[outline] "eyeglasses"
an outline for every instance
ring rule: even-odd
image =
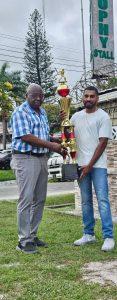
[[[44,95],[43,94],[35,93],[31,93],[33,94],[29,93],[28,96],[31,100],[35,100],[38,99],[42,101],[44,99]]]

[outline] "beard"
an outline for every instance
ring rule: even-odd
[[[95,103],[93,103],[89,101],[88,101],[84,103],[84,107],[90,109],[94,108],[96,106]]]

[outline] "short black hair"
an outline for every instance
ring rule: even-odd
[[[84,91],[89,90],[95,91],[96,95],[99,95],[98,89],[94,86],[87,86]]]

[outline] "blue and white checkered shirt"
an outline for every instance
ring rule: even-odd
[[[49,139],[49,130],[50,132],[47,116],[45,110],[42,108],[40,108],[40,113],[38,114],[32,109],[28,103],[28,101],[26,101],[18,107],[13,113],[11,118],[12,136],[12,148],[13,150],[17,150],[21,152],[24,152],[31,151],[35,153],[47,153],[49,149],[33,146],[21,140],[21,137],[25,135],[32,134],[40,139],[42,139],[48,141]]]

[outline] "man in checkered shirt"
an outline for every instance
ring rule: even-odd
[[[66,149],[63,148],[60,143],[54,141],[54,139],[50,137],[49,132],[49,126],[47,116],[45,110],[41,106],[44,100],[44,96],[42,88],[38,85],[33,83],[27,88],[26,101],[18,107],[16,109],[13,113],[11,118],[12,134],[12,154],[11,167],[15,173],[18,186],[19,194],[19,198],[17,208],[18,230],[19,243],[16,249],[23,252],[28,253],[36,253],[39,246],[48,246],[45,242],[38,239],[37,234],[38,228],[40,224],[42,217],[47,190],[48,171],[47,164],[48,156],[48,152],[51,151],[57,152],[63,155],[66,153]]]

